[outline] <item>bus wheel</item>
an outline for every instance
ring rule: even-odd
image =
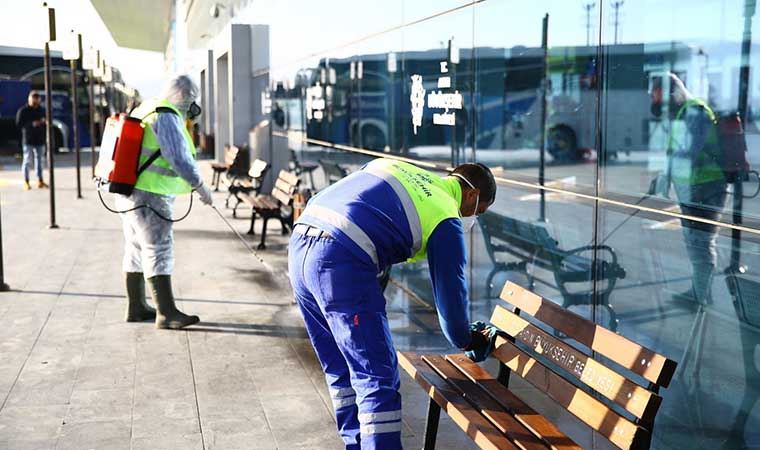
[[[547,146],[548,152],[552,155],[555,160],[562,161],[577,161],[583,156],[578,152],[576,136],[572,129],[564,125],[560,125],[554,127],[549,130],[547,138]]]

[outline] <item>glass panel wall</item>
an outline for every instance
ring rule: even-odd
[[[424,2],[411,1],[318,3],[301,0],[287,3],[300,14],[287,14],[281,2],[255,3],[260,15],[272,25],[272,104],[287,117],[279,138],[286,140],[309,185],[318,190],[375,157],[390,156],[410,159],[439,172],[462,162],[481,162],[493,169],[500,184],[495,204],[468,237],[472,320],[487,320],[505,280],[512,280],[577,313],[678,361],[680,367],[671,386],[663,392],[663,405],[654,430],[653,449],[760,448],[759,422],[760,369],[755,352],[760,340],[760,273],[760,181],[755,171],[760,161],[760,87],[754,73],[759,66],[754,0],[539,1],[530,3],[507,0]],[[426,263],[394,267],[392,287],[387,292],[389,315],[398,347],[415,350],[445,349],[447,344],[438,331]],[[586,447],[608,448],[602,439],[591,440],[571,418],[561,417],[559,425]]]

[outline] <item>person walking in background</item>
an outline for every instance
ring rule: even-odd
[[[669,141],[670,169],[672,182],[683,214],[715,221],[719,220],[726,201],[727,191],[727,183],[720,165],[720,149],[716,115],[705,101],[694,96],[685,86],[682,80],[672,73],[669,76],[671,81],[673,99],[679,108],[676,114]],[[677,301],[711,303],[711,292],[713,275],[717,264],[717,238],[718,230],[715,225],[682,218],[682,227],[686,248],[693,268],[692,287],[685,292],[673,295],[673,299]]]
[[[43,158],[45,153],[46,139],[46,129],[45,110],[40,104],[40,95],[35,91],[30,91],[28,98],[28,103],[18,110],[16,117],[16,125],[21,130],[22,136],[22,145],[23,153],[22,170],[24,177],[24,190],[32,189],[29,182],[29,169],[30,157],[34,156],[36,174],[38,179],[37,188],[46,188],[47,186],[43,179]]]

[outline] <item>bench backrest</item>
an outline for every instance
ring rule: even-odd
[[[272,196],[276,198],[283,206],[289,206],[293,200],[293,196],[297,190],[300,183],[300,178],[293,173],[285,170],[281,170],[275,183],[275,185],[272,190]]]
[[[487,250],[492,258],[494,250],[498,249],[522,256],[528,259],[539,259],[551,264],[560,260],[563,256],[563,252],[559,249],[557,241],[549,235],[548,230],[544,227],[488,211],[477,217],[485,238]],[[499,241],[509,245],[508,249],[499,246]]]
[[[251,165],[251,167],[247,175],[255,180],[261,181],[268,171],[270,167],[269,163],[265,161],[260,159],[256,159]]]
[[[319,160],[319,163],[323,170],[327,179],[328,183],[331,184],[341,179],[347,175],[346,171],[337,164],[331,161]]]
[[[514,313],[501,306],[495,308],[491,322],[505,333],[498,337],[493,356],[501,361],[502,368],[525,379],[618,447],[624,449],[648,448],[651,441],[651,432],[655,417],[662,399],[658,394],[659,388],[668,386],[676,368],[675,362],[527,290],[512,282],[507,282],[500,296],[515,308]],[[523,317],[526,313],[551,328],[565,335],[569,339],[561,339],[532,324]],[[615,411],[614,404],[635,418],[631,420]],[[604,357],[605,361],[596,360],[588,355],[593,352]],[[585,388],[579,388],[567,379],[572,379]]]
[[[225,157],[225,163],[230,166],[233,165],[234,162],[239,152],[239,148],[236,146],[232,146],[226,145],[225,148],[224,159]]]
[[[250,162],[247,147],[240,148],[236,146],[231,146],[225,154],[225,161],[229,166],[227,172],[230,177],[238,177],[245,176],[249,170]]]

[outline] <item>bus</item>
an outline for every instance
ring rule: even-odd
[[[38,49],[0,46],[0,145],[20,147],[20,133],[15,124],[16,111],[27,103],[28,93],[32,90],[39,91],[43,105],[49,104],[44,89],[43,51]],[[74,137],[71,131],[73,127],[70,81],[71,74],[69,62],[62,59],[62,53],[54,51],[51,54],[51,101],[54,132],[55,148],[73,148]],[[126,87],[118,70],[113,69],[112,83],[94,83],[94,96],[96,132],[95,142],[98,142],[101,127],[106,116],[127,110],[128,105],[136,101],[137,92]],[[88,75],[85,71],[78,70],[78,88],[79,138],[81,147],[91,147],[90,131]]]
[[[315,68],[300,70],[297,92],[286,92],[287,97],[301,96],[302,121],[308,138],[376,150],[406,154],[437,146],[456,154],[452,162],[473,146],[479,151],[535,150],[541,147],[542,129],[546,130],[545,149],[555,161],[581,161],[598,153],[597,109],[602,107],[604,120],[602,137],[606,157],[615,158],[620,154],[664,148],[668,117],[655,104],[668,100],[668,73],[674,73],[694,86],[707,86],[707,71],[699,63],[700,50],[675,42],[649,44],[622,44],[599,47],[581,46],[561,46],[548,49],[545,70],[543,48],[518,46],[507,48],[481,47],[457,50],[456,57],[446,48],[396,53],[359,55],[348,58],[323,58]],[[453,126],[434,125],[435,111],[429,104],[431,94],[455,94],[462,107],[453,111]],[[420,126],[412,128],[412,75],[418,75],[427,98]],[[546,98],[545,124],[542,120],[543,94]],[[674,106],[665,104],[665,110],[672,110]]]

